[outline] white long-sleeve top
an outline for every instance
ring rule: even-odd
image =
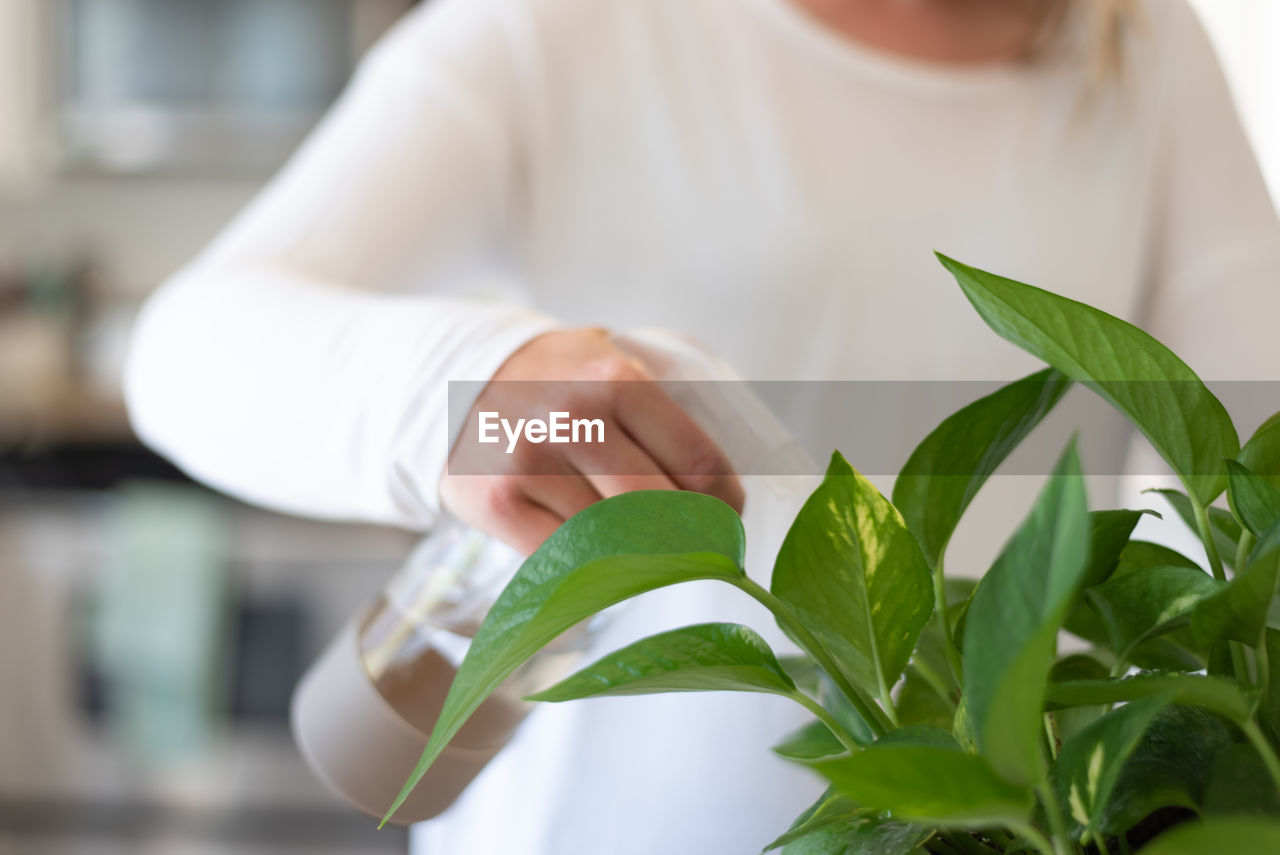
[[[200,479],[250,501],[301,514],[427,528],[438,511],[437,485],[449,448],[446,381],[488,378],[519,344],[558,325],[661,326],[691,333],[728,358],[745,377],[761,379],[1009,379],[1035,367],[1028,357],[989,333],[930,250],[1054,290],[1143,323],[1207,377],[1276,377],[1280,295],[1280,228],[1206,37],[1183,0],[1146,0],[1121,83],[1090,94],[1074,27],[1063,34],[1062,49],[1029,66],[948,67],[886,55],[833,34],[785,0],[434,0],[410,15],[368,57],[342,100],[282,173],[208,250],[161,288],[144,308],[129,364],[126,393],[138,434]],[[745,852],[778,834],[821,786],[769,757],[763,748],[798,718],[783,699],[687,695],[583,702],[538,713],[452,810],[418,835],[428,853],[533,855]],[[749,613],[749,607],[696,585],[655,594],[622,628],[634,633]]]

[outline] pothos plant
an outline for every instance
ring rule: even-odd
[[[768,589],[743,570],[744,534],[739,516],[717,499],[688,492],[633,492],[599,502],[569,520],[526,561],[489,612],[454,680],[427,748],[389,817],[471,714],[521,664],[567,628],[614,604],[655,588],[707,578],[736,587],[765,605],[806,657],[778,657],[750,627],[726,623],[688,626],[648,637],[603,658],[531,698],[544,701],[663,692],[728,690],[779,694],[807,708],[815,720],[772,749],[828,779],[829,790],[767,849],[795,855],[956,853],[1251,853],[1280,852],[1280,623],[1273,607],[1280,564],[1280,413],[1242,445],[1225,408],[1185,363],[1143,330],[1090,306],[940,257],[983,319],[996,332],[1049,365],[953,413],[922,441],[903,466],[890,501],[837,453],[781,545]],[[1069,444],[1023,522],[979,583],[946,578],[943,569],[948,540],[982,484],[1074,384],[1084,384],[1126,415],[1179,476],[1184,491],[1162,491],[1203,542],[1208,567],[1164,546],[1131,538],[1140,510],[1089,510],[1077,449]],[[1083,653],[1057,654],[1064,630],[1088,643]],[[1230,510],[1214,504],[1225,491]]]

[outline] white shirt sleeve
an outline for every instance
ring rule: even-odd
[[[1157,199],[1153,249],[1150,329],[1207,380],[1280,380],[1280,220],[1235,110],[1227,83],[1204,29],[1186,2],[1172,3],[1160,23],[1169,29],[1162,37],[1163,65],[1156,68],[1165,98],[1158,144]],[[1280,400],[1274,400],[1270,409],[1280,409]]]
[[[369,55],[339,103],[276,179],[204,254],[164,285],[143,308],[128,361],[125,393],[139,437],[200,480],[249,501],[292,513],[423,528],[438,510],[437,484],[451,443],[446,410],[448,380],[487,380],[514,350],[555,323],[521,304],[522,283],[496,271],[517,160],[511,38],[488,2],[445,0],[413,12]]]

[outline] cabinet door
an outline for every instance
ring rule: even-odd
[[[47,92],[50,80],[46,70],[49,20],[47,4],[36,0],[0,0],[0,197],[28,192],[40,184],[49,173],[49,133]]]

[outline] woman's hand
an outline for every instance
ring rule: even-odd
[[[716,496],[741,512],[743,500],[742,486],[721,450],[636,362],[612,344],[603,329],[585,328],[543,334],[527,343],[504,363],[475,401],[439,486],[444,505],[462,520],[506,542],[526,555],[535,550],[564,520],[601,498],[637,489],[686,489]],[[477,441],[480,412],[495,413],[514,424],[517,418],[565,411],[573,418],[602,419],[604,442],[515,442],[508,453],[508,437],[498,430],[499,443],[482,447]]]

